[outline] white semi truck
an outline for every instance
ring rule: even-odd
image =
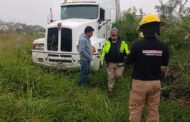
[[[91,26],[95,29],[94,34],[91,38],[92,47],[93,53],[93,59],[91,63],[92,69],[96,71],[100,68],[100,59],[101,51],[102,47],[107,39],[111,28],[116,19],[116,13],[115,0],[98,0],[100,1],[94,0],[66,0],[61,6],[61,20],[57,21],[54,21],[47,26],[45,37],[40,39],[34,40],[32,48],[32,59],[34,63],[50,67],[56,67],[59,69],[75,68],[80,67],[80,58],[77,46],[78,46],[78,42],[80,34],[83,33],[86,26]]]

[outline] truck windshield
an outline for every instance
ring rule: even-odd
[[[62,6],[61,9],[61,17],[62,21],[63,19],[76,18],[91,19],[96,19],[98,16],[98,6],[96,5],[71,5],[67,6]]]

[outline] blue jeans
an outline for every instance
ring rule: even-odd
[[[88,83],[87,78],[89,73],[90,67],[90,61],[86,61],[82,60],[81,60],[80,64],[81,62],[80,76],[80,81],[79,85],[82,86],[86,85]]]

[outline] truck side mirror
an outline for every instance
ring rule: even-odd
[[[99,21],[101,24],[101,21],[105,21],[105,10],[101,8],[100,9],[100,16]]]

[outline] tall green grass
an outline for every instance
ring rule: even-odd
[[[107,79],[106,73],[105,69],[102,69],[98,72],[91,72],[89,77],[91,82],[87,87],[78,87],[79,75],[79,71],[63,71],[61,72],[54,69],[46,69],[36,65],[32,63],[31,58],[31,42],[35,37],[27,35],[17,35],[25,40],[22,46],[18,47],[13,47],[2,50],[0,54],[0,121],[3,122],[127,122],[129,114],[128,106],[129,96],[129,86],[131,79],[131,68],[127,69],[124,78],[117,83],[114,90],[113,96],[109,98],[106,91]],[[162,100],[161,104],[160,113],[160,120],[163,122],[189,122],[190,108],[182,106],[177,102],[170,100],[166,101]],[[145,121],[145,114],[143,117],[143,121]]]

